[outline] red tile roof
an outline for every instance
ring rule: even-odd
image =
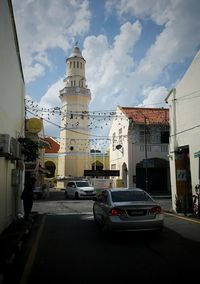
[[[50,148],[45,147],[45,153],[58,153],[59,149],[60,149],[60,145],[56,140],[51,137],[45,137],[45,139],[44,137],[45,141],[49,142],[50,146]]]
[[[124,107],[119,107],[122,112],[129,118],[133,120],[134,123],[143,124],[145,121],[145,117],[147,122],[147,123],[154,124],[169,124],[169,109],[159,108],[150,108]]]

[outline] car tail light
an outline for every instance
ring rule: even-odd
[[[120,216],[125,215],[125,210],[124,210],[117,208],[112,208],[110,212],[110,215],[113,216]]]
[[[156,206],[152,207],[149,211],[150,214],[160,214],[161,212],[162,211],[160,206]]]

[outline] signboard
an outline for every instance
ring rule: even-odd
[[[84,176],[120,176],[120,171],[118,170],[84,170]]]
[[[42,120],[37,118],[31,118],[27,120],[26,123],[27,130],[32,133],[39,133],[42,129],[43,125],[42,124]]]
[[[196,158],[200,157],[200,151],[194,153],[194,158]]]
[[[187,181],[186,170],[184,169],[177,169],[177,181]]]

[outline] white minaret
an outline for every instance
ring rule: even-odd
[[[85,74],[85,61],[79,48],[75,46],[70,56],[66,60],[66,78],[64,79],[65,87],[60,92],[60,97],[62,105],[61,107],[62,111],[61,121],[60,142],[60,147],[58,161],[58,176],[67,176],[80,177],[84,176],[84,169],[87,169],[87,162],[90,154],[89,135],[90,135],[88,125],[88,109],[91,98],[90,90],[87,88]]]

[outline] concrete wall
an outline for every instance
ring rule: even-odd
[[[166,100],[170,107],[170,126],[171,128],[170,149],[169,153],[171,157],[170,162],[170,171],[171,179],[172,195],[174,210],[175,208],[175,196],[177,191],[176,186],[175,154],[174,151],[181,147],[189,145],[190,165],[191,174],[192,190],[195,194],[195,185],[199,183],[198,170],[199,172],[198,158],[194,158],[194,154],[200,150],[200,109],[199,111],[200,103],[200,50],[195,57],[192,63],[185,74],[182,79],[177,85],[169,94]]]
[[[16,35],[14,22],[12,18],[12,10],[11,1],[3,0],[0,3],[0,77],[0,134],[8,134],[12,137],[17,138],[23,136],[24,126],[24,86],[23,75],[21,67],[21,62],[19,56],[18,44]],[[19,197],[22,184],[22,180],[17,188],[13,188],[11,185],[11,170],[18,168],[17,162],[8,160],[3,157],[0,157],[0,232],[8,226],[12,222],[20,208],[20,202]],[[20,177],[22,172],[20,169]]]

